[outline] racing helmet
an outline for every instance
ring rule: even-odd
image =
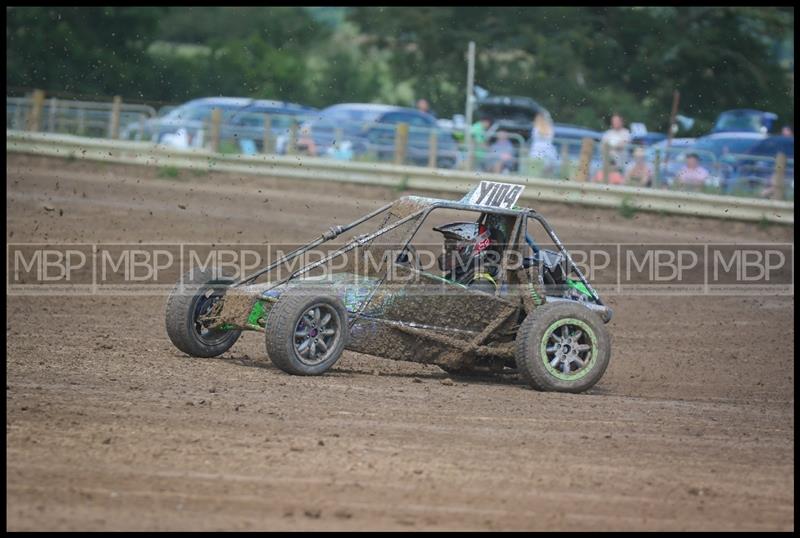
[[[433,230],[442,233],[444,237],[444,253],[439,259],[439,265],[442,270],[451,273],[457,280],[473,267],[473,263],[492,243],[490,231],[488,227],[477,222],[455,222],[438,227],[434,227]]]

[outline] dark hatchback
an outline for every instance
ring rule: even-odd
[[[312,119],[301,126],[297,147],[303,147],[303,136],[310,136],[314,143],[317,156],[335,156],[340,148],[345,145],[351,148],[353,157],[370,157],[380,161],[394,161],[395,147],[398,124],[407,124],[409,128],[405,163],[423,166],[428,165],[432,148],[431,133],[435,133],[436,143],[435,165],[440,168],[455,168],[461,160],[460,151],[450,132],[438,127],[434,117],[415,109],[381,104],[348,103],[333,105],[318,112]]]

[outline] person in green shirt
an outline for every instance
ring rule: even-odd
[[[490,125],[490,120],[484,117],[480,119],[471,126],[470,133],[472,137],[474,152],[474,163],[479,167],[482,165],[485,159],[486,139],[486,133]]]

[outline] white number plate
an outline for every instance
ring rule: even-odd
[[[481,181],[479,185],[474,188],[467,194],[463,200],[466,204],[500,208],[506,209],[510,209],[515,205],[525,186],[519,185],[486,181]]]

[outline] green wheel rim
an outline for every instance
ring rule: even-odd
[[[563,318],[551,324],[546,330],[541,340],[540,353],[545,368],[552,376],[564,381],[574,381],[583,378],[595,366],[598,346],[596,335],[589,325],[582,321],[574,318]]]

